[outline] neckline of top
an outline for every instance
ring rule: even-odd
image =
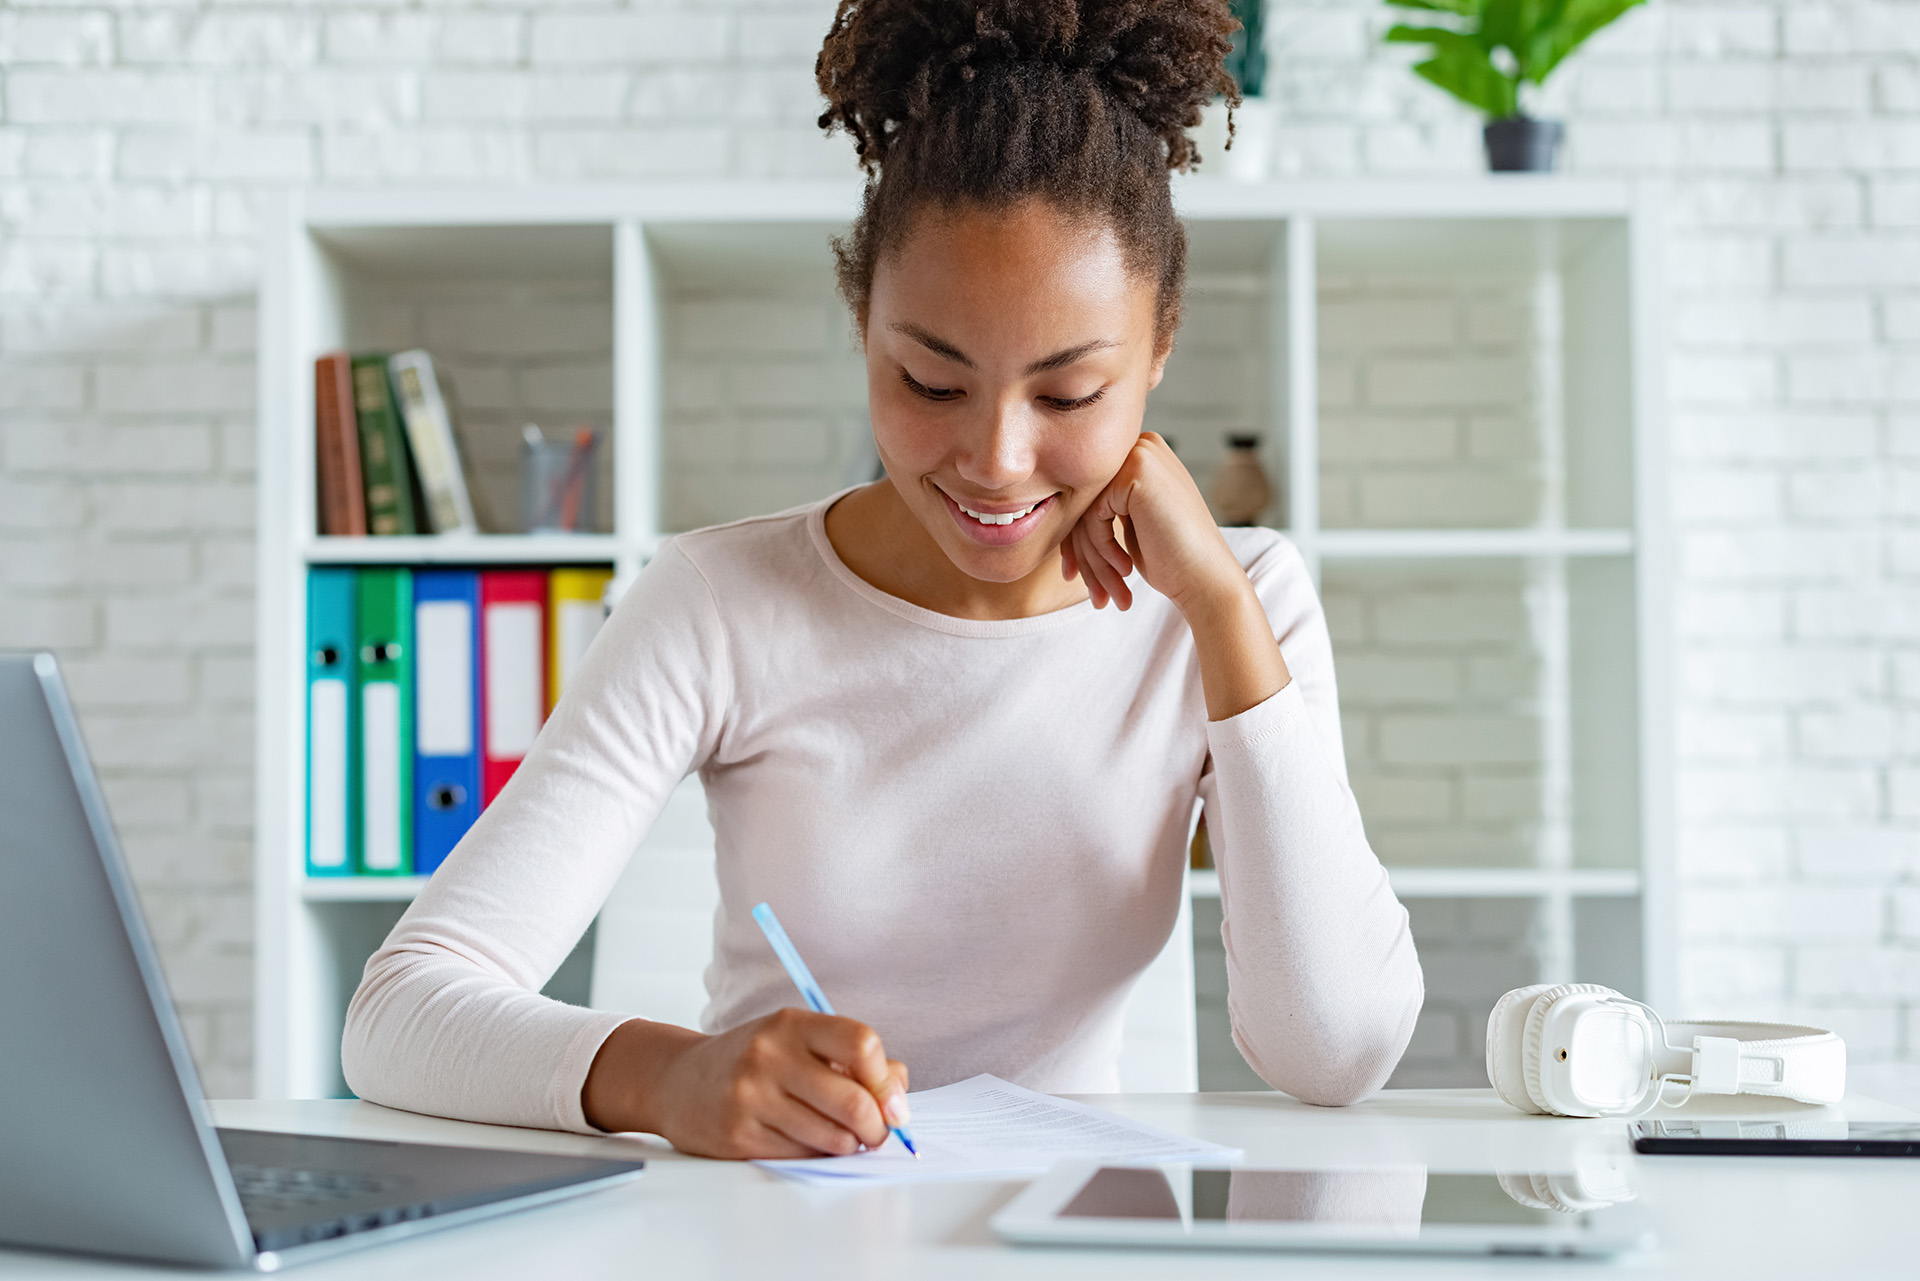
[[[930,610],[878,589],[850,569],[832,546],[825,528],[826,513],[834,504],[860,486],[850,486],[815,504],[807,513],[807,528],[816,552],[832,574],[859,597],[904,620],[929,629],[951,635],[974,638],[1003,638],[1030,635],[1072,623],[1095,612],[1090,600],[1084,600],[1053,611],[1023,618],[980,620],[962,618]]]

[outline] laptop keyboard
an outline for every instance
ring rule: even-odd
[[[217,1132],[257,1249],[271,1252],[423,1220],[454,1216],[499,1204],[503,1210],[518,1200],[639,1172],[641,1163],[338,1137],[224,1129]]]
[[[251,1214],[295,1211],[388,1192],[403,1181],[374,1175],[333,1170],[235,1164],[230,1167],[242,1207]]]

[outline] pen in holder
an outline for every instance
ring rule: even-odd
[[[579,428],[570,442],[548,440],[537,425],[529,424],[523,428],[522,472],[522,507],[527,533],[582,532],[593,530],[596,516],[596,491],[594,461],[600,434],[591,428]]]

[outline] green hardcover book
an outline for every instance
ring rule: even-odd
[[[364,480],[368,533],[376,535],[410,535],[417,532],[410,461],[403,435],[403,429],[389,379],[387,356],[371,354],[352,357],[352,375]]]
[[[353,764],[360,786],[353,790],[352,818],[358,830],[358,872],[370,875],[408,875],[412,873],[413,824],[414,690],[412,576],[408,569],[363,568],[357,573],[355,681],[359,729]]]

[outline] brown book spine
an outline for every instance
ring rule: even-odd
[[[355,411],[350,358],[345,351],[332,351],[316,359],[316,451],[320,534],[332,536],[367,536],[367,524],[357,423]]]

